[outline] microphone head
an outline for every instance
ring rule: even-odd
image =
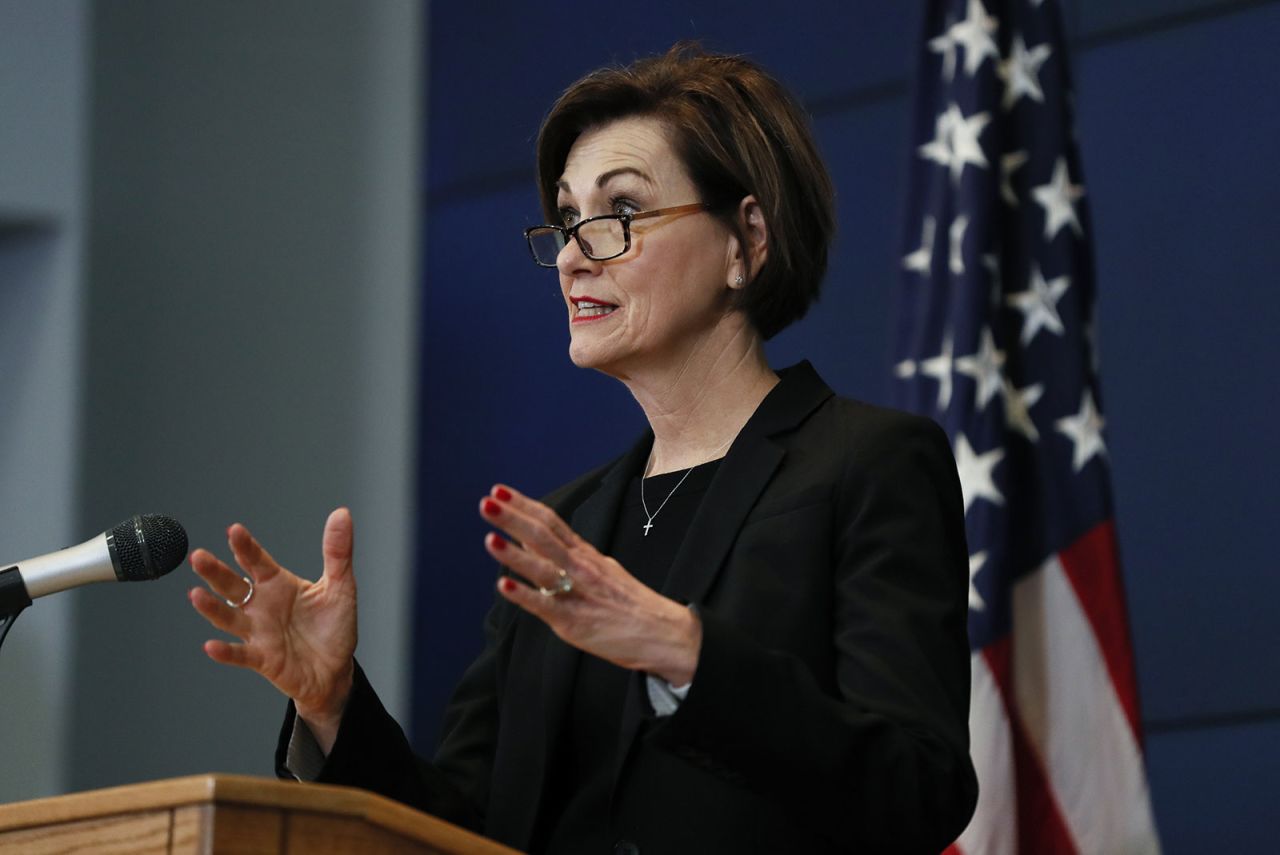
[[[172,571],[186,558],[188,547],[187,534],[180,523],[167,515],[136,515],[114,527],[106,536],[117,577],[121,581],[138,581],[155,579]]]

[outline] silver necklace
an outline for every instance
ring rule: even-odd
[[[641,482],[641,496],[642,504],[647,520],[643,527],[645,538],[653,527],[653,521],[674,494],[688,477],[694,467],[690,467],[668,494],[656,510],[651,515],[648,510],[644,492],[644,482],[652,463],[652,456],[646,463],[645,471],[642,475]],[[736,432],[721,446],[711,453],[716,460],[715,455],[729,447],[736,436]]]
[[[653,526],[653,521],[674,494],[684,482],[692,471],[694,467],[690,467],[681,478],[660,505],[657,510],[650,514],[647,507],[644,492],[644,485],[645,477],[642,475],[641,484],[641,491],[642,507],[647,517],[647,523],[643,526],[645,538]]]

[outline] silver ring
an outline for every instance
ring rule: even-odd
[[[233,601],[229,599],[224,599],[228,606],[234,609],[238,609],[242,608],[248,604],[252,598],[255,590],[255,586],[251,577],[246,576],[242,578],[247,582],[249,587],[248,591],[240,601]]]
[[[551,588],[541,587],[538,588],[539,593],[546,597],[555,597],[564,594],[570,593],[573,589],[573,580],[563,568],[558,568],[559,578],[555,586]]]

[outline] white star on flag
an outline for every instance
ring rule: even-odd
[[[977,499],[986,499],[998,505],[1004,504],[1004,497],[995,485],[993,479],[993,469],[1004,457],[1004,449],[997,447],[980,455],[975,453],[964,434],[960,433],[957,437],[954,452],[959,476],[961,481],[965,514]]]
[[[903,269],[927,275],[930,271],[936,225],[936,219],[931,216],[925,216],[922,229],[921,245],[903,258],[902,263]]]
[[[969,586],[968,605],[970,609],[980,611],[985,610],[985,602],[977,588],[975,582],[976,576],[986,562],[988,554],[983,550],[969,556]]]
[[[951,139],[952,135],[951,126],[952,117],[951,109],[940,112],[935,121],[935,127],[934,138],[918,148],[919,155],[924,158],[949,167],[953,158]]]
[[[987,56],[999,59],[999,51],[993,36],[998,26],[998,20],[988,15],[981,0],[968,0],[966,18],[952,25],[948,30],[948,34],[954,43],[964,47],[965,51],[964,69],[968,76],[974,76]]]
[[[1032,196],[1045,210],[1045,240],[1052,240],[1062,227],[1069,224],[1078,236],[1083,234],[1074,203],[1084,195],[1084,187],[1070,184],[1069,171],[1065,158],[1059,157],[1056,162],[1053,176],[1048,184],[1037,186],[1032,189]]]
[[[1003,377],[1001,370],[1005,359],[1004,353],[996,349],[993,336],[990,327],[985,327],[983,331],[979,350],[973,354],[955,359],[956,370],[972,378],[977,385],[976,392],[977,408],[982,411],[1001,388]]]
[[[1007,378],[1002,381],[1002,389],[1005,407],[1006,423],[1010,429],[1019,433],[1033,443],[1038,441],[1039,433],[1029,413],[1030,408],[1036,404],[1043,395],[1045,385],[1037,383],[1017,390]]]
[[[965,232],[969,224],[969,216],[960,214],[955,220],[949,230],[950,251],[949,256],[949,268],[952,274],[959,276],[965,272],[962,249]]]
[[[1009,58],[999,64],[997,72],[1005,82],[1006,86],[1002,105],[1005,110],[1011,109],[1020,97],[1029,97],[1035,101],[1044,103],[1044,96],[1038,78],[1039,69],[1052,53],[1048,44],[1040,44],[1028,50],[1020,34],[1016,34],[1012,42],[1012,52]]]
[[[954,102],[948,107],[951,118],[951,141],[952,156],[950,165],[953,181],[958,183],[965,164],[972,164],[984,169],[989,165],[978,138],[990,120],[990,113],[982,112],[966,117]]]
[[[954,22],[949,16],[947,24],[942,34],[929,40],[928,48],[931,52],[943,54],[943,78],[949,82],[954,79],[957,43],[950,33],[950,29]]]
[[[1070,276],[1063,275],[1046,282],[1038,265],[1033,263],[1028,290],[1006,296],[1006,303],[1023,313],[1023,324],[1020,339],[1024,346],[1029,344],[1041,329],[1046,329],[1060,337],[1064,332],[1064,326],[1057,309],[1057,303],[1070,287]]]
[[[978,138],[990,120],[990,113],[983,112],[966,117],[957,104],[953,103],[935,119],[935,138],[920,146],[918,152],[920,156],[949,168],[953,181],[958,183],[965,164],[971,164],[984,168],[989,165]]]
[[[949,405],[952,390],[953,339],[949,332],[944,338],[941,351],[938,355],[922,361],[919,367],[920,373],[933,378],[939,382],[937,409],[942,412],[946,411]]]
[[[1083,394],[1080,411],[1074,415],[1056,420],[1055,425],[1057,430],[1067,436],[1074,445],[1072,467],[1078,474],[1093,456],[1105,455],[1106,449],[1102,436],[1105,420],[1097,409],[1090,390],[1086,389]]]

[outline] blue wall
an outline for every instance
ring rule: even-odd
[[[1086,183],[1096,225],[1102,377],[1155,811],[1167,853],[1265,849],[1264,812],[1280,801],[1280,681],[1271,658],[1280,652],[1280,582],[1265,526],[1277,507],[1280,455],[1265,437],[1274,409],[1277,356],[1280,169],[1273,165],[1280,128],[1274,93],[1280,78],[1280,2],[1080,0],[1068,7]],[[840,232],[823,300],[812,316],[771,343],[775,365],[809,356],[838,392],[879,402],[888,396],[888,329],[900,253],[904,180],[909,157],[909,77],[919,45],[917,4],[864,0],[794,4],[781,17],[765,2],[658,2],[558,7],[504,3],[433,4],[430,24],[419,572],[413,731],[420,748],[431,750],[449,689],[481,642],[479,627],[497,569],[483,557],[475,501],[498,479],[539,493],[618,453],[642,425],[639,411],[619,384],[572,368],[555,273],[534,268],[518,233],[541,218],[533,186],[532,145],[541,116],[561,89],[589,68],[663,50],[677,38],[700,38],[710,48],[749,53],[784,80],[808,104],[837,185]]]

